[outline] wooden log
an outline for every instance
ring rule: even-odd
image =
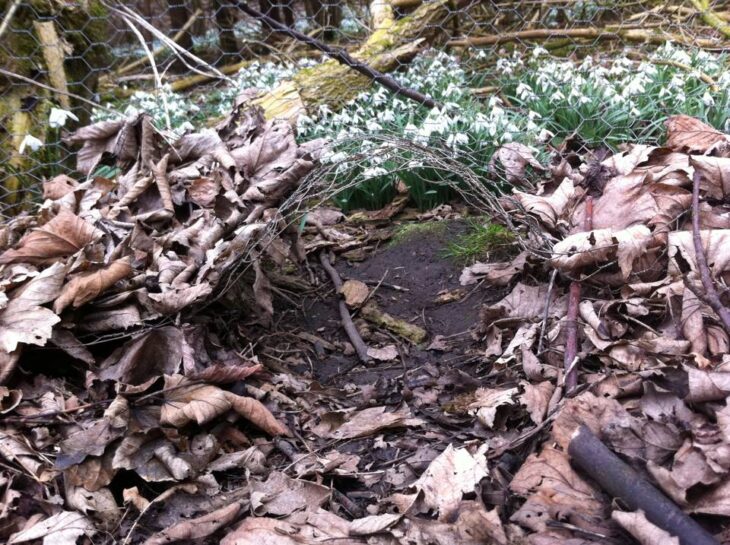
[[[678,537],[681,545],[719,545],[712,535],[687,515],[673,502],[606,447],[587,426],[580,426],[573,435],[567,449],[572,461],[613,497],[620,499],[631,511],[642,510],[651,523]]]

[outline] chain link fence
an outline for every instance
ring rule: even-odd
[[[10,217],[42,200],[41,181],[60,175],[76,177],[74,148],[65,142],[65,135],[84,124],[147,112],[171,138],[193,128],[212,127],[232,110],[233,103],[247,101],[260,105],[267,116],[285,116],[294,123],[300,140],[323,137],[343,144],[332,148],[330,163],[357,155],[357,166],[334,173],[348,180],[348,187],[335,200],[344,208],[379,207],[393,199],[398,181],[406,183],[416,204],[424,209],[449,199],[451,189],[442,170],[435,170],[415,156],[399,156],[400,171],[394,175],[391,157],[378,151],[379,139],[364,138],[369,134],[388,134],[448,151],[485,182],[496,167],[488,161],[502,144],[515,142],[544,149],[561,145],[600,149],[615,148],[626,142],[661,141],[665,117],[679,113],[693,115],[727,132],[730,100],[726,52],[730,37],[730,3],[693,0],[688,2],[531,0],[516,2],[440,0],[350,0],[264,0],[248,2],[191,0],[141,1],[114,4],[106,1],[5,1],[0,1],[0,215]],[[347,51],[350,57],[380,74],[392,76],[400,88],[387,88],[322,53],[326,47]],[[113,178],[116,172],[112,149],[94,175]],[[406,96],[410,89],[434,101],[430,108]]]

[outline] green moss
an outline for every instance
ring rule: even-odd
[[[397,226],[391,238],[391,244],[396,245],[412,239],[419,236],[423,236],[427,234],[437,234],[442,233],[446,230],[447,224],[443,221],[434,221],[430,222],[420,223],[416,222],[410,223],[405,223]]]
[[[468,230],[448,244],[444,252],[445,256],[456,260],[461,263],[472,263],[478,260],[501,260],[509,257],[515,253],[515,235],[504,227],[498,224],[491,223],[482,219],[470,219],[468,223]]]

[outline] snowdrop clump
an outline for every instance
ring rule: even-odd
[[[701,50],[690,52],[668,42],[641,60],[624,55],[600,60],[588,55],[580,63],[550,57],[544,49],[536,46],[525,62],[524,56],[517,53],[513,57],[500,59],[496,66],[496,76],[510,101],[524,110],[535,113],[543,121],[534,123],[549,131],[565,136],[576,131],[589,143],[613,145],[627,141],[656,139],[661,129],[661,121],[669,115],[683,113],[699,117],[722,129],[730,128],[727,120],[730,77],[722,68],[723,60],[721,56]],[[710,76],[719,84],[715,91],[699,78],[698,72]]]

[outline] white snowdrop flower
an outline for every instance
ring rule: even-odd
[[[477,60],[485,59],[487,56],[486,52],[482,49],[480,49],[477,53],[475,57]]]
[[[548,55],[548,51],[544,48],[540,46],[536,46],[532,51],[532,59],[536,59],[542,56]]]
[[[467,135],[462,133],[451,133],[448,137],[446,142],[447,146],[452,148],[456,148],[461,145],[465,145],[469,143],[469,139]]]
[[[375,132],[382,131],[382,126],[375,121],[371,119],[367,119],[365,123],[366,129],[370,131]]]
[[[31,151],[35,152],[43,146],[43,142],[37,138],[29,134],[24,137],[24,138],[21,142],[18,151],[21,155],[24,153],[26,148],[30,148]]]
[[[579,97],[578,102],[579,100],[579,104],[586,104],[591,102],[591,100],[588,96],[582,95],[584,96]]]
[[[531,132],[536,131],[538,128],[538,126],[534,121],[530,120],[529,119],[526,125],[527,130]]]
[[[554,135],[554,133],[544,128],[539,132],[539,133],[537,137],[538,142],[543,143],[544,143],[550,140]]]
[[[497,70],[504,74],[509,75],[513,74],[513,63],[506,59],[498,59],[496,66]]]
[[[194,126],[191,122],[187,121],[185,121],[178,127],[178,131],[181,133],[194,130]]]
[[[347,154],[342,151],[331,153],[326,156],[326,161],[334,164],[344,162],[347,158]]]
[[[389,109],[388,110],[384,110],[378,114],[381,121],[386,122],[386,123],[395,121],[395,115],[393,111]]]
[[[520,99],[525,100],[536,98],[535,94],[533,92],[531,87],[524,82],[520,82],[517,87],[516,90],[517,95]]]
[[[503,104],[502,99],[500,98],[496,95],[492,95],[487,102],[487,106],[491,107],[489,108],[493,108],[496,106]]]
[[[708,91],[705,91],[704,96],[703,94],[702,100],[703,104],[707,107],[709,107],[713,106],[715,102],[713,97],[712,97]]]
[[[633,107],[632,107],[630,112],[632,116],[637,117],[635,118],[640,118],[641,114],[641,113],[635,106]]]
[[[529,111],[528,112],[528,118],[531,120],[538,119],[542,118],[541,114],[540,114],[537,112],[531,110]]]
[[[363,176],[367,178],[377,177],[380,176],[387,175],[388,171],[384,168],[380,167],[371,167],[363,170]]]
[[[63,109],[52,107],[49,117],[49,124],[51,128],[59,128],[64,126],[69,118],[75,121],[79,121],[78,117],[71,112]]]
[[[563,100],[565,100],[565,96],[563,94],[560,90],[556,90],[550,97],[550,101],[553,102],[557,102]]]

